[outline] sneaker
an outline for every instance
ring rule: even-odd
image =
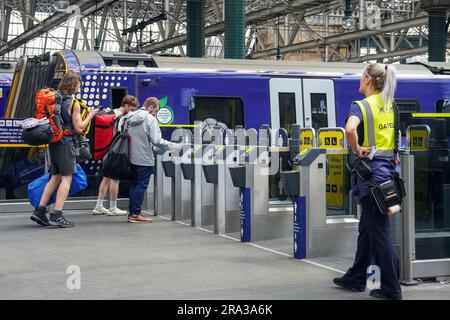
[[[36,209],[35,210],[30,218],[33,221],[42,226],[50,226],[49,220],[48,219],[46,215],[47,211],[48,210],[44,207],[40,207]]]
[[[108,211],[110,212],[106,214],[109,216],[124,216],[128,214],[128,212],[120,209],[119,208],[115,208]]]
[[[365,290],[365,286],[363,285],[358,285],[350,282],[350,281],[343,277],[337,277],[339,278],[334,278],[333,281],[335,284],[343,288],[347,289],[351,291],[358,292],[364,292]]]
[[[66,228],[71,228],[75,226],[76,225],[72,222],[65,219],[62,212],[55,212],[50,214],[50,225],[55,227]]]
[[[370,291],[370,296],[381,299],[398,300],[402,300],[402,295],[389,295],[385,293],[380,289],[375,289]]]
[[[151,223],[153,220],[150,218],[145,217],[141,215],[133,216],[134,215],[129,215],[128,218],[128,222],[133,223]]]
[[[93,214],[96,215],[102,215],[106,214],[107,215],[111,215],[111,212],[107,209],[103,207],[98,207],[100,208],[96,208],[93,210]]]

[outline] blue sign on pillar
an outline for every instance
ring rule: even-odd
[[[306,245],[307,247],[306,212],[306,197],[296,197],[294,203],[294,257],[298,259],[305,259],[307,250]]]
[[[251,192],[250,188],[240,188],[240,198],[241,220],[241,242],[251,242]]]

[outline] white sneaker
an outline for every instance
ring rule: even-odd
[[[103,207],[99,207],[101,208],[96,208],[93,210],[93,214],[96,215],[102,215],[106,214],[109,215],[112,213],[109,210]]]
[[[109,210],[109,211],[108,215],[111,216],[124,216],[128,214],[128,212],[120,209],[118,208],[113,209]]]

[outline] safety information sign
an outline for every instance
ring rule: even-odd
[[[327,176],[326,187],[326,202],[328,208],[340,209],[344,209],[346,204],[345,171],[345,155],[327,155],[327,159],[329,166],[329,175]],[[323,130],[319,132],[318,136],[319,140],[319,148],[328,149],[346,149],[345,140],[345,131],[339,128],[337,129]]]
[[[303,151],[314,147],[315,145],[315,133],[313,129],[303,129],[301,132],[301,138],[300,136],[301,142],[301,151]]]
[[[174,115],[173,110],[169,107],[166,106],[166,107],[161,108],[157,114],[156,117],[159,123],[163,125],[168,125],[173,123],[174,119]]]
[[[21,125],[22,123],[22,119],[0,119],[0,147],[17,147],[26,146],[22,139],[22,129]]]

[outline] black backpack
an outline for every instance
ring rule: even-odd
[[[110,151],[108,153],[103,162],[103,176],[111,178],[117,180],[125,180],[131,178],[130,157],[130,146],[131,138],[128,132],[126,120],[125,120],[122,126],[122,130],[116,134],[111,145]]]

